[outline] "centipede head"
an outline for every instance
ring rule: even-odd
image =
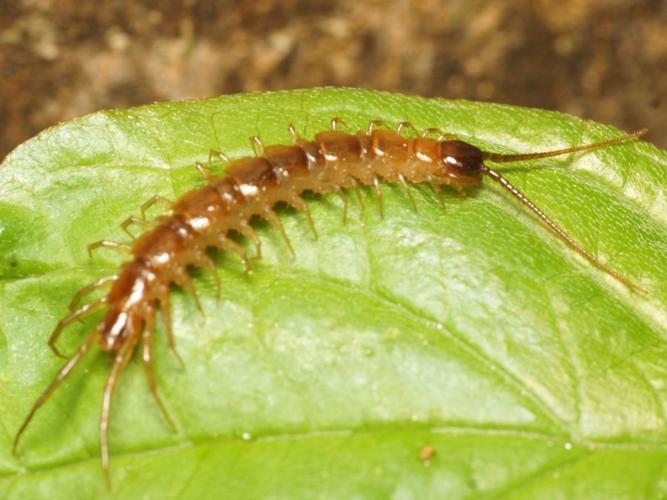
[[[462,186],[473,186],[479,184],[481,179],[483,168],[483,152],[476,147],[460,140],[447,140],[440,142],[440,159],[442,168],[441,176],[449,178],[452,182],[453,187]]]

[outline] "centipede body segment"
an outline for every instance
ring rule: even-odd
[[[642,289],[605,265],[572,238],[504,177],[485,163],[536,159],[600,148],[641,137],[643,130],[607,141],[561,150],[528,154],[502,155],[486,152],[441,132],[434,138],[432,128],[417,136],[405,137],[404,130],[416,131],[409,123],[400,123],[396,130],[385,129],[383,123],[371,122],[367,130],[353,134],[339,130],[340,119],[333,119],[331,130],[317,133],[313,141],[305,140],[290,126],[294,144],[263,146],[259,139],[253,139],[256,156],[237,159],[228,163],[225,176],[211,175],[206,165],[198,164],[198,169],[206,178],[206,185],[188,192],[173,203],[156,195],[141,207],[141,217],[129,217],[121,226],[132,237],[131,229],[143,231],[130,246],[105,240],[90,244],[89,251],[99,247],[111,247],[128,251],[130,258],[115,275],[104,277],[80,290],[72,300],[69,313],[58,324],[48,342],[55,353],[62,356],[56,345],[62,330],[73,322],[101,310],[106,312],[91,334],[63,367],[35,403],[15,436],[14,449],[37,411],[95,345],[112,354],[113,362],[103,395],[100,423],[100,441],[103,472],[110,486],[108,440],[112,398],[121,372],[139,345],[149,387],[168,425],[175,428],[157,392],[152,361],[152,337],[156,313],[161,310],[166,328],[167,343],[177,356],[171,324],[169,295],[172,284],[180,286],[197,297],[188,268],[215,268],[208,249],[215,248],[237,254],[250,269],[250,257],[231,235],[244,235],[256,246],[256,256],[261,256],[261,242],[252,225],[252,220],[265,219],[282,233],[289,248],[293,251],[275,209],[277,204],[284,203],[306,213],[314,235],[318,233],[302,194],[307,192],[318,194],[337,193],[343,198],[345,219],[349,191],[368,185],[377,195],[379,209],[383,214],[381,182],[400,185],[416,209],[410,190],[412,184],[429,184],[437,191],[445,185],[459,191],[479,185],[483,177],[489,177],[522,203],[556,236],[595,266],[635,291]],[[147,229],[145,210],[158,203],[170,205],[171,213],[158,219],[154,226]],[[104,287],[111,287],[100,299],[80,305],[87,294]],[[212,152],[210,157],[229,161],[222,153]]]

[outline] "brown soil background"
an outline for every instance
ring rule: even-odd
[[[42,129],[57,122],[103,108],[132,106],[156,101],[204,97],[247,91],[285,89],[326,85],[353,86],[431,96],[501,102],[558,110],[629,129],[649,127],[649,141],[667,148],[665,104],[667,93],[667,0],[562,0],[504,1],[500,0],[402,1],[353,0],[327,1],[266,0],[250,1],[162,1],[0,0],[0,157]]]

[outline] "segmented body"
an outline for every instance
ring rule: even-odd
[[[280,201],[301,210],[308,210],[301,196],[306,191],[322,194],[363,185],[379,188],[378,181],[412,183],[428,182],[434,185],[451,185],[458,189],[479,183],[479,177],[467,176],[453,168],[443,171],[441,160],[445,147],[452,158],[467,155],[481,164],[482,159],[479,150],[459,141],[444,142],[429,138],[406,138],[395,132],[376,130],[369,133],[350,134],[337,131],[318,132],[313,142],[302,141],[290,146],[278,145],[265,148],[261,156],[239,159],[229,164],[224,177],[209,177],[207,186],[187,193],[172,206],[172,213],[136,241],[130,250],[135,259],[125,265],[107,298],[108,311],[103,324],[102,348],[116,352],[130,333],[142,328],[137,322],[151,323],[157,306],[167,307],[170,285],[174,283],[190,290],[191,286],[187,266],[213,267],[206,249],[215,247],[239,253],[246,259],[244,252],[227,234],[232,230],[258,241],[250,223],[253,217],[263,218],[276,225],[280,224],[273,209]]]
[[[375,190],[381,203],[380,181],[401,184],[409,195],[409,184],[428,183],[436,189],[444,185],[460,190],[479,184],[484,175],[497,182],[525,205],[557,236],[596,266],[633,289],[641,289],[602,263],[569,236],[502,176],[484,164],[484,160],[498,162],[539,158],[599,148],[639,137],[645,130],[603,142],[555,151],[518,155],[500,155],[484,152],[470,144],[441,135],[436,139],[423,134],[419,137],[405,137],[399,132],[412,126],[402,123],[396,131],[377,130],[373,121],[367,131],[353,134],[336,130],[334,118],[331,130],[316,134],[313,141],[304,140],[290,127],[294,144],[268,146],[256,156],[238,159],[227,164],[226,176],[210,176],[206,171],[207,185],[186,193],[171,206],[171,214],[158,219],[156,226],[144,233],[128,248],[133,258],[123,265],[118,275],[103,278],[83,289],[75,296],[70,314],[60,321],[48,343],[59,354],[55,344],[63,328],[77,319],[101,309],[106,309],[106,313],[91,335],[68,361],[37,401],[16,435],[14,448],[34,415],[95,344],[114,355],[114,361],[104,392],[100,425],[102,465],[108,481],[108,432],[111,410],[111,401],[120,372],[131,357],[138,343],[143,342],[143,363],[150,388],[168,424],[174,426],[158,395],[152,368],[152,335],[155,316],[159,309],[164,315],[168,344],[174,347],[170,316],[169,295],[171,286],[175,283],[196,295],[188,271],[189,267],[215,267],[207,251],[213,247],[236,253],[248,263],[245,249],[236,243],[231,233],[243,234],[256,244],[259,255],[260,241],[250,222],[259,217],[283,230],[274,208],[281,202],[308,213],[308,207],[302,197],[305,192],[322,194],[369,186]],[[76,309],[79,300],[92,291],[110,283],[112,288],[102,298]],[[107,242],[99,242],[91,246],[123,246]],[[132,217],[132,222],[145,222]]]

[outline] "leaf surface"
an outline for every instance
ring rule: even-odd
[[[315,89],[158,104],[126,110],[100,112],[50,128],[12,152],[0,167],[0,492],[2,498],[146,497],[311,498],[451,498],[483,495],[505,497],[653,497],[667,495],[667,265],[667,154],[639,141],[590,153],[500,167],[515,184],[594,254],[649,291],[646,297],[633,293],[574,254],[510,197],[488,181],[464,196],[445,191],[443,208],[427,186],[414,187],[417,213],[399,187],[383,185],[385,217],[379,216],[373,194],[363,190],[364,211],[351,198],[345,225],[341,198],[308,196],[319,239],[312,236],[304,213],[280,209],[281,218],[298,257],[292,258],[277,230],[259,223],[264,255],[248,277],[235,256],[219,254],[216,267],[224,286],[218,303],[211,271],[193,273],[205,314],[202,318],[191,296],[173,291],[173,324],[183,369],[166,346],[161,320],[156,331],[156,371],[161,392],[179,430],[173,434],[163,422],[147,388],[138,355],[124,372],[114,402],[111,436],[113,494],[107,493],[100,467],[98,427],[102,391],[111,360],[103,351],[90,356],[38,414],[13,457],[12,439],[31,405],[62,365],[45,343],[76,290],[92,280],[115,272],[124,256],[103,250],[88,259],[86,245],[101,239],[128,241],[118,225],[155,193],[174,199],[204,182],[192,166],[215,148],[234,158],[252,154],[248,136],[260,135],[265,144],[289,143],[288,123],[309,139],[338,116],[354,131],[374,119],[412,122],[417,128],[440,127],[480,147],[497,152],[534,152],[614,137],[618,130],[553,112],[489,104],[426,99],[351,89]],[[71,353],[95,324],[95,317],[67,328],[59,346]],[[418,456],[425,447],[435,448],[435,457],[423,463]]]

